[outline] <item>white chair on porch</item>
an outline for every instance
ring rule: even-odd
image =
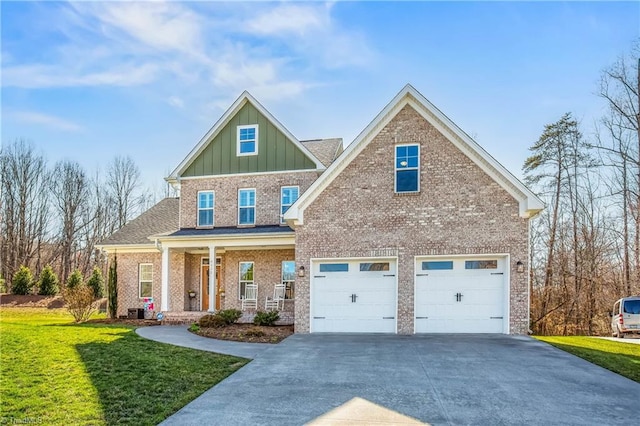
[[[241,308],[243,311],[247,309],[257,309],[257,297],[258,291],[257,284],[245,284],[245,292],[244,296],[242,300]]]
[[[286,288],[285,284],[275,284],[273,296],[266,298],[265,304],[265,308],[267,311],[274,310],[282,310],[284,306],[284,302],[285,298]]]

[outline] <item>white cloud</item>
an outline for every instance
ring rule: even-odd
[[[331,26],[329,13],[331,8],[326,6],[294,4],[287,3],[278,6],[265,12],[254,19],[248,20],[247,31],[255,34],[270,35],[288,35],[292,33],[299,35],[304,35],[319,30],[323,30]]]
[[[184,108],[184,101],[180,98],[176,96],[170,96],[167,100],[167,101],[170,105],[180,109]]]
[[[32,111],[10,111],[7,115],[11,118],[17,121],[28,124],[42,125],[59,130],[73,132],[82,131],[82,126],[62,118],[55,116]]]
[[[22,65],[10,67],[3,69],[3,86],[10,87],[18,87],[31,89],[59,87],[104,86],[134,86],[144,84],[153,80],[157,70],[157,66],[150,64],[138,65],[128,64],[123,64],[104,71],[65,68],[53,65],[35,64],[31,65]]]
[[[8,66],[4,64],[2,85],[32,89],[55,87],[113,86],[128,87],[151,85],[158,100],[179,108],[205,108],[223,99],[235,98],[241,91],[248,90],[264,101],[281,101],[299,97],[311,87],[325,84],[330,77],[325,71],[343,67],[366,67],[374,55],[364,36],[344,27],[332,17],[334,4],[313,3],[243,4],[154,2],[82,2],[51,6],[52,24],[47,30],[59,36],[51,46],[47,46],[47,55],[36,62],[21,62],[18,53],[13,51],[14,61]]]

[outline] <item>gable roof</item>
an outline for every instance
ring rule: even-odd
[[[244,91],[205,135],[201,139],[198,143],[186,157],[166,179],[169,181],[175,181],[182,175],[189,166],[201,153],[246,103],[250,103],[296,146],[310,159],[315,163],[317,169],[323,170],[327,167],[313,154],[292,134],[265,108],[247,91]]]
[[[412,86],[408,83],[356,138],[319,178],[300,197],[285,213],[284,218],[292,226],[304,223],[304,211],[313,201],[347,166],[397,114],[404,106],[409,105],[414,109],[478,166],[519,202],[519,215],[524,218],[532,218],[544,208],[544,203],[520,181],[445,115]]]
[[[121,228],[106,239],[100,242],[98,246],[144,245],[154,245],[149,239],[151,235],[175,231],[179,229],[179,198],[165,198],[137,217],[126,224]]]
[[[343,152],[343,142],[342,138],[332,138],[330,139],[321,139],[301,141],[302,144],[308,149],[327,167]]]

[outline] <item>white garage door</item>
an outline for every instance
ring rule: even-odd
[[[449,259],[418,259],[416,263],[415,324],[415,333],[505,333],[506,307],[505,283],[506,279],[505,268],[506,263],[505,258],[486,258]]]
[[[373,332],[396,333],[396,265],[394,260],[384,259],[355,260],[350,258],[330,261],[313,261],[313,273],[311,279],[311,332]]]

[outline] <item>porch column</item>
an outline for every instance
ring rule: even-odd
[[[169,309],[169,258],[169,247],[162,247],[161,274],[161,311],[166,313]]]
[[[214,312],[215,308],[215,300],[217,289],[215,284],[216,282],[216,247],[213,245],[209,245],[209,280],[208,284],[209,288],[209,312]]]

